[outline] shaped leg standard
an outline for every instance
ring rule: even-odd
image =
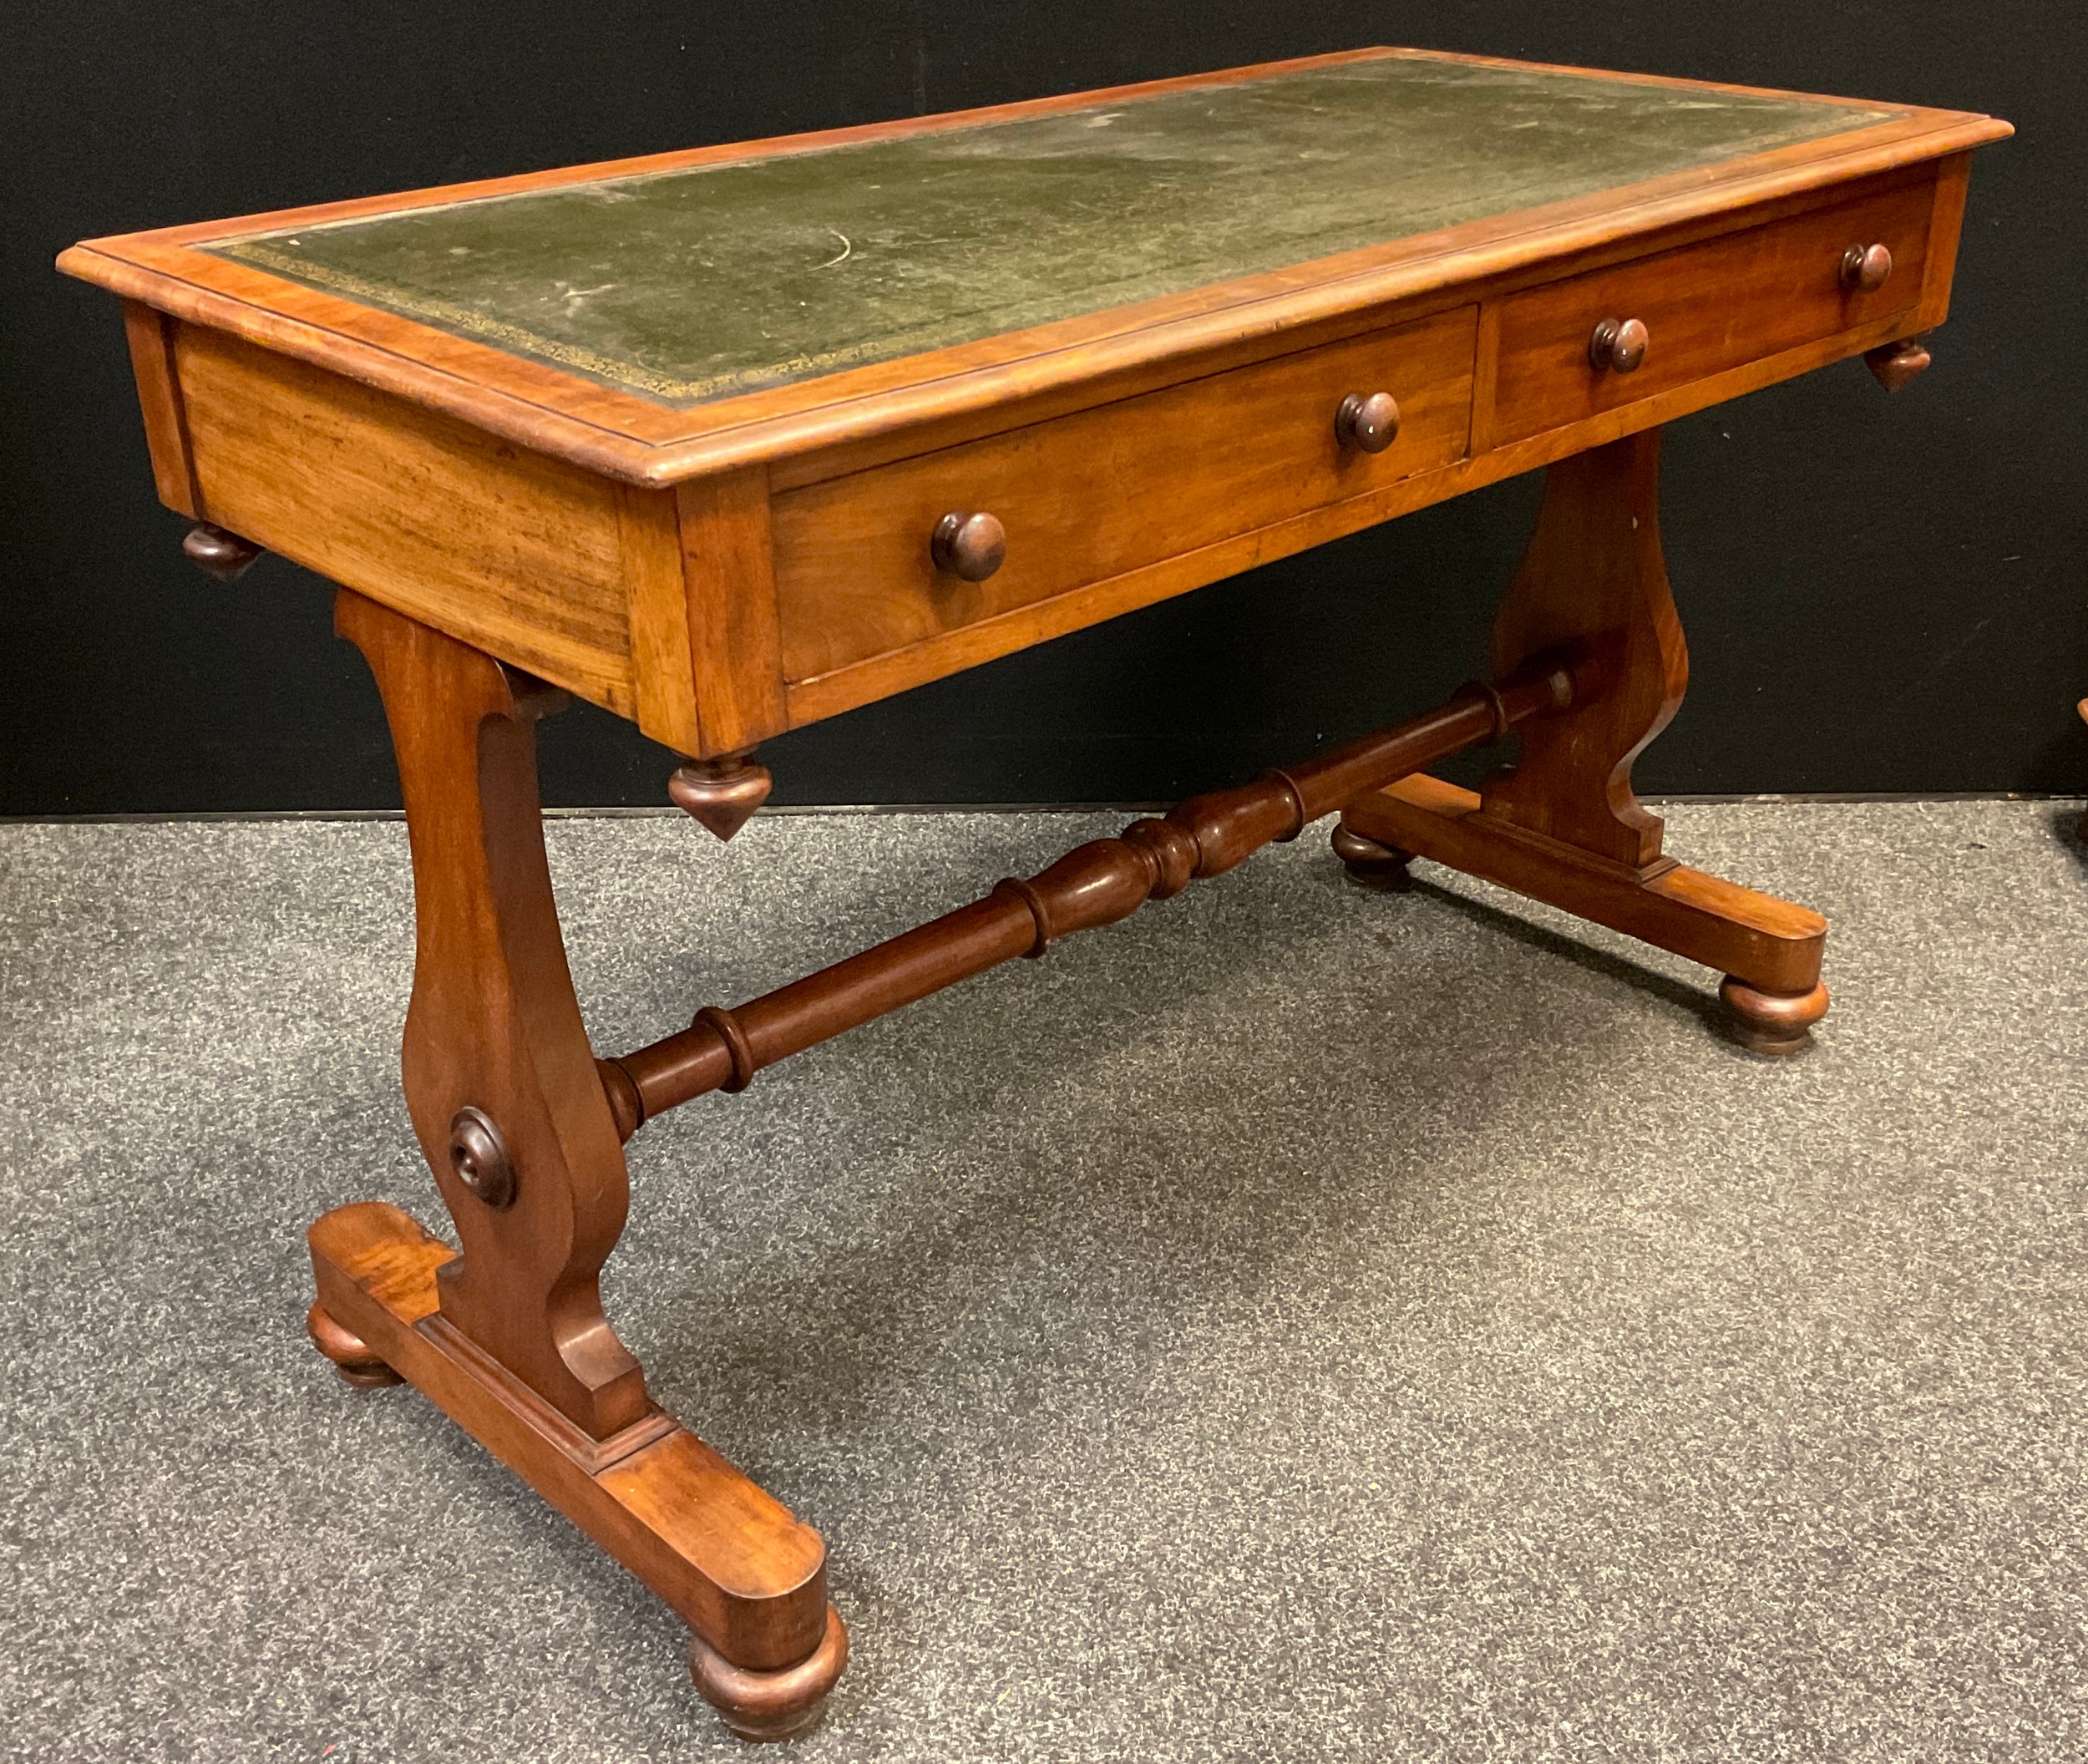
[[[374,1203],[336,1209],[310,1232],[318,1299],[309,1322],[317,1345],[356,1383],[409,1381],[651,1589],[692,1626],[695,1680],[732,1729],[748,1738],[783,1738],[810,1723],[847,1660],[846,1633],[828,1599],[820,1538],[651,1402],[640,1366],[612,1332],[601,1306],[598,1273],[624,1226],[629,1189],[621,1143],[573,994],[545,863],[536,783],[533,722],[564,698],[449,637],[343,591],[336,624],[368,657],[387,705],[405,798],[415,879],[418,960],[403,1052],[405,1091],[414,1124],[464,1249],[454,1252],[395,1209]]]

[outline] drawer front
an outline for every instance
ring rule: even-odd
[[[772,509],[776,585],[785,677],[795,682],[1236,536],[1462,459],[1468,442],[1477,308],[1467,307],[779,494]],[[950,512],[991,514],[1006,530],[1005,561],[977,583],[936,567],[930,541],[939,521]],[[1396,400],[1401,420],[1390,446],[1373,454],[1337,439],[1335,414],[1346,396],[1382,392]]]
[[[1910,309],[1921,296],[1935,185],[1928,180],[1508,296],[1501,302],[1492,440],[1497,444],[1534,435]],[[1646,328],[1645,352],[1634,371],[1598,368],[1590,357],[1590,338],[1599,322],[1633,319]],[[1849,246],[1886,246],[1893,265],[1883,283],[1871,291],[1844,284],[1843,257]]]

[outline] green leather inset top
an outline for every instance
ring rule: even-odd
[[[1744,95],[1401,56],[1264,75],[1247,81],[945,131],[543,189],[219,242],[219,255],[677,407],[1082,315],[1869,125],[1899,114],[1795,98]]]

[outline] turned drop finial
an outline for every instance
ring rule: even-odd
[[[1929,351],[1917,339],[1907,339],[1870,350],[1863,357],[1867,367],[1888,393],[1897,393],[1928,368],[1932,359]]]
[[[668,793],[672,801],[722,841],[730,840],[767,799],[773,787],[773,777],[766,767],[753,763],[748,752],[705,760],[691,760],[677,769],[669,779]]]
[[[241,576],[259,557],[262,548],[210,522],[197,522],[185,537],[181,546],[186,558],[220,582],[231,582]]]

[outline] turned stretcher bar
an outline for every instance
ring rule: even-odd
[[[1463,749],[1497,741],[1528,718],[1568,709],[1576,694],[1573,669],[1563,658],[1546,656],[1497,685],[1468,685],[1439,707],[1249,783],[1190,798],[1165,815],[1133,822],[1120,836],[1084,844],[1031,879],[1005,879],[981,899],[731,1010],[707,1005],[687,1029],[599,1066],[620,1133],[626,1141],[646,1120],[712,1091],[741,1091],[760,1069],[1016,957],[1040,957],[1056,939],[1123,920],[1148,900],[1170,898],[1194,879],[1224,874],[1269,843],[1293,839],[1311,822]]]

